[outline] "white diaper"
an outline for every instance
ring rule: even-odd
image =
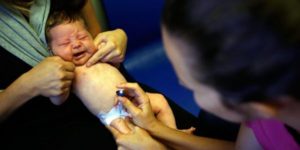
[[[128,116],[130,115],[125,111],[121,102],[118,102],[116,106],[115,106],[107,113],[99,113],[97,116],[104,125],[110,125],[112,121],[118,118],[123,118],[123,119]]]

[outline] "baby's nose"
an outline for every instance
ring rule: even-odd
[[[73,49],[77,49],[81,47],[81,42],[79,40],[76,40],[72,41],[72,47]]]

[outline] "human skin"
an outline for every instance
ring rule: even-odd
[[[116,104],[115,93],[117,90],[116,86],[121,83],[126,82],[125,78],[121,74],[116,68],[108,64],[104,63],[99,63],[92,65],[94,66],[87,67],[84,65],[89,59],[96,51],[96,49],[91,35],[85,28],[84,24],[82,20],[79,20],[74,22],[66,22],[62,24],[56,26],[49,30],[50,45],[52,52],[67,61],[71,61],[77,66],[75,70],[75,79],[73,82],[73,89],[75,93],[81,100],[89,110],[92,113],[97,116],[100,113],[108,113],[114,106]],[[119,129],[125,133],[130,131],[123,122],[122,119],[117,119],[112,122],[113,126]]]
[[[65,60],[65,61],[69,61],[73,62],[76,66],[80,66],[85,64],[89,59],[96,51],[97,50],[95,45],[94,45],[92,36],[90,34],[85,28],[84,24],[82,20],[77,20],[79,21],[71,22],[66,22],[62,24],[60,24],[50,29],[49,32],[50,41],[49,44],[51,49],[54,54],[55,55],[59,56]]]
[[[102,63],[98,63],[92,66],[86,67],[85,63],[89,60],[96,51],[96,47],[94,45],[93,40],[88,32],[85,28],[83,21],[79,20],[79,21],[70,22],[66,22],[62,24],[58,25],[54,27],[49,30],[50,47],[54,55],[58,55],[65,60],[73,62],[77,66],[75,71],[76,77],[75,75],[74,90],[75,92],[87,107],[94,115],[98,115],[98,113],[106,113],[110,111],[116,103],[115,94],[117,85],[126,81],[122,74],[114,67],[108,64]],[[176,123],[172,111],[163,96],[159,94],[152,93],[148,93],[149,97],[153,98],[153,111],[157,114],[157,118],[164,123],[170,127],[176,128]],[[123,124],[120,120],[114,122],[121,122],[115,124]],[[123,126],[117,129],[123,129]],[[113,32],[121,32],[117,30]]]
[[[10,116],[14,111],[33,98],[39,95],[49,97],[63,95],[68,95],[70,88],[71,83],[74,77],[74,73],[73,72],[75,68],[74,64],[64,61],[60,58],[56,56],[57,57],[49,57],[45,59],[40,63],[24,74],[18,78],[11,84],[7,88],[0,92],[0,122]],[[30,81],[30,84],[27,82]]]
[[[117,101],[116,97],[117,85],[121,84],[126,82],[126,80],[119,71],[119,70],[112,66],[106,63],[97,63],[90,67],[82,66],[76,67],[75,72],[75,79],[73,82],[73,88],[75,93],[89,110],[92,113],[96,116],[100,113],[107,113],[116,105]],[[125,124],[123,119],[115,119],[110,125],[118,129],[123,133],[127,133],[130,131],[126,124]]]
[[[92,113],[97,116],[100,113],[107,113],[115,106],[117,102],[116,91],[118,90],[117,86],[127,82],[121,73],[113,66],[109,64],[105,63],[98,63],[90,67],[82,66],[76,67],[75,72],[75,79],[73,82],[73,86],[74,92],[81,100],[84,104],[90,111]],[[147,93],[148,96],[153,99],[151,102],[152,109],[158,119],[166,125],[170,127],[175,129],[176,125],[174,117],[172,111],[168,105],[165,99],[159,94],[151,93]],[[115,119],[111,125],[123,133],[128,133],[129,129],[122,119]]]
[[[90,67],[82,66],[76,67],[75,72],[75,79],[73,83],[74,90],[77,95],[89,109],[94,115],[98,115],[100,113],[106,113],[110,111],[112,107],[116,104],[117,100],[114,98],[116,97],[117,85],[126,82],[126,80],[116,68],[106,63],[98,63]]]
[[[300,113],[299,108],[300,106],[300,102],[291,96],[285,95],[274,97],[274,102],[255,102],[255,101],[244,103],[238,104],[234,107],[228,107],[222,102],[221,93],[212,87],[213,86],[206,85],[200,82],[194,77],[191,75],[198,73],[191,67],[193,62],[193,55],[194,57],[193,50],[195,52],[194,48],[184,39],[169,32],[165,27],[162,28],[163,34],[163,38],[166,49],[166,52],[180,80],[185,87],[193,92],[196,103],[203,109],[217,116],[229,121],[236,122],[242,122],[251,120],[256,119],[267,119],[271,118],[279,120],[289,125],[298,131],[300,131],[300,123],[299,119]]]
[[[221,117],[230,121],[244,121],[250,118],[271,118],[279,120],[289,125],[298,131],[299,131],[299,110],[300,103],[296,100],[289,97],[280,97],[278,98],[280,106],[267,103],[252,102],[238,105],[238,110],[244,110],[240,112],[235,109],[227,108],[221,101],[220,95],[217,90],[213,89],[212,87],[201,84],[191,74],[195,73],[191,66],[193,63],[193,54],[187,50],[194,48],[186,41],[169,33],[164,27],[163,30],[163,39],[167,54],[182,84],[193,92],[195,99],[199,106],[204,109]],[[131,89],[137,95],[139,95],[136,100],[129,100],[125,98],[120,99],[124,106],[133,117],[133,122],[139,126],[145,129],[154,137],[161,139],[174,149],[234,149],[234,147],[237,149],[262,149],[261,145],[258,143],[252,130],[243,123],[240,130],[237,141],[235,143],[214,139],[189,135],[169,128],[157,121],[149,108],[149,98],[147,98],[141,88],[133,84],[125,84],[119,88]],[[138,102],[142,107],[135,107],[130,101]],[[129,144],[131,139],[126,138],[126,141],[122,143],[124,146],[124,143]],[[116,139],[120,138],[125,139],[124,136],[117,136]],[[132,146],[131,149],[135,149]]]

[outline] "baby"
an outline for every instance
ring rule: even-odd
[[[81,100],[89,110],[92,113],[96,116],[106,125],[110,125],[118,129],[122,132],[127,133],[130,131],[123,119],[127,116],[127,114],[122,107],[122,105],[117,101],[116,97],[117,85],[127,82],[118,69],[107,63],[99,63],[87,68],[85,64],[88,60],[97,50],[96,46],[94,45],[92,36],[86,29],[83,19],[79,15],[73,14],[72,16],[62,13],[50,15],[48,19],[46,34],[48,44],[54,55],[60,56],[64,60],[73,62],[77,66],[75,70],[75,79],[73,82],[73,89],[75,93]],[[168,115],[161,115],[163,121],[171,127],[176,128],[174,117],[171,110],[161,110],[161,113],[165,113]],[[149,97],[154,96],[150,94]]]

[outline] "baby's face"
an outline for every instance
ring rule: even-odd
[[[64,60],[73,62],[76,66],[84,65],[92,55],[96,52],[96,48],[93,42],[92,36],[90,34],[85,28],[85,27],[82,21],[77,21],[69,23],[68,22],[58,25],[49,30],[49,35],[51,40],[50,45],[50,47],[54,55],[60,56]]]

